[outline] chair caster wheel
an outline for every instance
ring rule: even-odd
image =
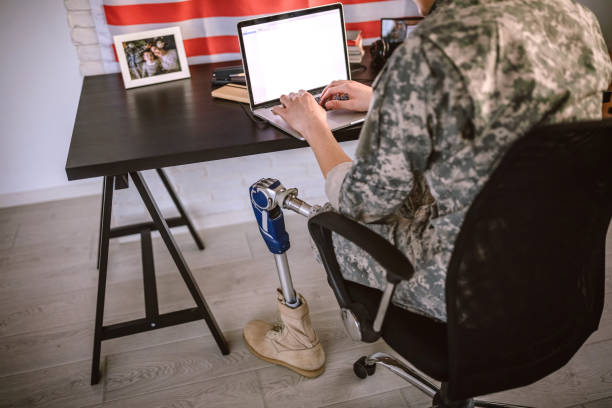
[[[366,365],[366,356],[364,356],[359,359],[353,364],[353,370],[356,376],[364,380],[368,376],[374,375],[376,368],[376,364],[370,365]]]

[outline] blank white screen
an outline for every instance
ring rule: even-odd
[[[282,95],[302,89],[309,90],[325,86],[334,80],[348,79],[347,75],[342,21],[339,10],[330,10],[322,12],[260,24],[242,27],[243,44],[254,104],[270,101],[278,98]]]

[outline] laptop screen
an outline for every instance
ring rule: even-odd
[[[302,89],[312,90],[326,86],[333,80],[349,79],[349,70],[347,62],[343,16],[340,4],[288,13],[239,23],[240,36],[243,60],[249,83],[252,100],[254,105],[276,100],[282,95]]]

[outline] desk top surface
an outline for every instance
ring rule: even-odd
[[[69,180],[121,174],[129,172],[290,149],[308,145],[270,126],[257,127],[238,103],[216,99],[211,96],[211,78],[213,69],[220,66],[238,65],[239,60],[221,63],[189,66],[192,78],[125,90],[120,73],[85,77],[82,89],[66,165],[66,172]],[[354,140],[358,137],[360,125],[335,132],[336,138],[340,141]],[[367,78],[372,74],[368,71],[360,74],[360,78]]]

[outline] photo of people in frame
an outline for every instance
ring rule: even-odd
[[[181,71],[181,66],[176,47],[174,35],[169,35],[158,37],[141,39],[122,42],[123,49],[126,59],[131,79],[133,80],[151,77]]]
[[[405,17],[403,18],[385,18],[381,19],[381,33],[384,40],[391,44],[395,44],[403,42],[405,39],[421,20],[421,17]]]

